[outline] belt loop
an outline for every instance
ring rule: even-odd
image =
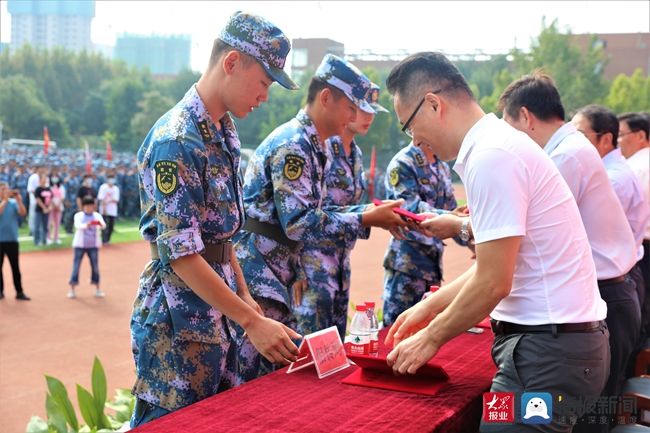
[[[558,332],[557,326],[556,324],[552,324],[551,327],[552,334],[554,338],[557,338]]]

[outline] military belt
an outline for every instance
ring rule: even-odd
[[[288,238],[281,227],[281,226],[260,221],[254,218],[247,218],[242,230],[244,230],[264,236],[290,248],[294,253],[302,248],[302,243]]]
[[[201,255],[207,262],[229,263],[232,253],[232,243],[229,239],[227,242],[215,244],[206,244],[205,249]],[[151,256],[152,260],[159,260],[160,258],[156,243],[150,243]]]

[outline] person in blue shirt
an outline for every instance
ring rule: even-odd
[[[16,296],[16,300],[30,300],[30,298],[24,293],[19,265],[19,252],[18,229],[20,218],[25,216],[27,212],[20,194],[15,190],[9,189],[7,182],[0,182],[0,299],[4,299],[4,280],[2,274],[2,266],[4,262],[4,257],[7,256],[11,267]]]

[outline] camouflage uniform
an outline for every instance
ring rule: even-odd
[[[304,294],[300,305],[296,306],[295,313],[298,324],[298,332],[304,335],[336,325],[343,340],[345,336],[351,277],[350,256],[357,238],[350,235],[340,239],[324,240],[316,244],[306,243],[301,254],[301,266],[307,282],[307,289]],[[350,146],[351,154],[347,155],[340,137],[336,136],[328,140],[331,164],[325,176],[327,194],[323,202],[327,206],[350,206],[359,204],[367,189],[361,150],[353,139]],[[389,112],[378,103],[380,88],[377,84],[373,83],[365,99],[376,112]],[[362,238],[367,239],[369,232],[365,232]]]
[[[137,378],[132,392],[141,400],[170,411],[183,407],[235,384],[225,381],[225,368],[236,368],[234,333],[231,323],[222,313],[205,302],[174,273],[169,262],[184,256],[201,253],[207,244],[225,242],[240,228],[244,217],[239,184],[236,176],[239,160],[239,138],[228,114],[220,120],[220,130],[214,124],[196,90],[193,86],[181,101],[155,124],[138,152],[142,214],[140,226],[144,239],[156,244],[161,259],[150,261],[142,273],[131,322],[132,343]],[[235,293],[236,285],[231,264],[210,263],[215,271]]]
[[[144,239],[154,244],[158,257],[148,263],[141,276],[131,322],[132,347],[136,365],[136,382],[132,391],[138,398],[131,423],[133,427],[212,395],[239,383],[234,324],[219,311],[201,299],[173,270],[170,263],[184,256],[203,253],[212,244],[226,243],[242,226],[244,219],[244,207],[238,174],[240,158],[240,142],[232,120],[226,112],[216,126],[194,85],[179,103],[154,125],[138,152],[141,210],[140,228]],[[219,35],[220,40],[255,58],[274,80],[288,87],[282,68],[290,47],[289,41],[278,28],[258,16],[236,12]],[[235,275],[229,260],[222,256],[222,262],[206,259],[212,268],[233,292],[238,292]]]
[[[405,240],[391,239],[383,264],[385,268],[383,322],[387,326],[393,323],[399,314],[419,301],[431,285],[435,284],[439,285],[442,279],[442,262],[443,244],[440,239],[428,237],[416,231],[409,231]],[[385,183],[387,199],[405,199],[404,208],[415,213],[429,212],[434,214],[436,209],[454,210],[457,206],[453,191],[449,166],[439,159],[429,164],[423,151],[412,143],[396,154],[388,165]]]
[[[343,339],[345,334],[349,296],[351,271],[350,266],[350,255],[357,239],[356,233],[350,233],[338,238],[322,239],[316,243],[305,243],[301,255],[301,267],[308,284],[301,303],[295,307],[295,312],[299,334],[307,334],[336,325]],[[331,164],[325,176],[327,194],[323,201],[323,206],[344,206],[357,205],[367,187],[364,175],[361,149],[352,141],[351,154],[347,156],[339,137],[334,137],[328,142],[331,155]],[[369,231],[365,231],[360,238],[368,239]]]

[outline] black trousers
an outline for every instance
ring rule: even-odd
[[[103,230],[102,235],[102,242],[105,243],[109,243],[114,229],[114,225],[116,217],[107,215],[103,215],[103,217],[106,223],[106,228]]]
[[[4,279],[2,275],[2,270],[5,254],[8,258],[12,273],[14,285],[17,294],[18,294],[23,292],[20,269],[19,268],[19,246],[18,242],[0,242],[0,293],[4,293]]]

